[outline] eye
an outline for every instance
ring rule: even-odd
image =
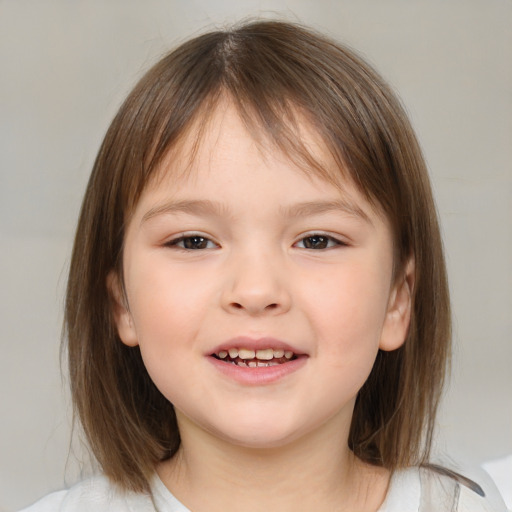
[[[320,250],[342,245],[346,245],[341,241],[334,238],[330,236],[322,234],[312,234],[305,237],[298,241],[295,245],[300,248],[309,249],[315,249]]]
[[[176,247],[187,250],[197,250],[212,249],[218,246],[211,240],[205,237],[198,235],[190,235],[188,236],[182,236],[172,240],[165,245],[172,247]]]

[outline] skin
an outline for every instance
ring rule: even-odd
[[[109,282],[117,303],[115,316],[120,339],[129,346],[139,345],[146,367],[157,387],[174,405],[183,442],[177,456],[158,467],[159,476],[176,497],[195,512],[241,510],[289,511],[314,510],[377,510],[384,498],[390,476],[386,470],[367,466],[355,458],[346,445],[356,394],[368,377],[378,350],[394,350],[404,342],[409,322],[412,265],[394,282],[392,233],[385,218],[373,209],[346,178],[340,188],[299,169],[277,150],[263,148],[252,139],[229,100],[224,100],[214,113],[186,174],[193,137],[161,164],[159,178],[145,189],[127,226],[124,254],[125,298],[114,275]],[[298,369],[268,383],[241,382],[220,371],[210,356],[216,348],[239,335],[254,340],[269,336],[291,345],[305,360]],[[316,158],[330,166],[335,166],[317,136],[304,123],[301,134]]]

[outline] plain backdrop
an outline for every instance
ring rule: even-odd
[[[80,444],[70,450],[71,417],[65,379],[60,374],[59,350],[64,286],[74,230],[82,194],[99,144],[119,104],[141,74],[164,53],[188,36],[250,16],[283,18],[304,22],[354,47],[376,66],[399,92],[409,112],[427,158],[441,216],[453,302],[456,347],[453,374],[440,415],[437,453],[464,464],[477,464],[512,452],[512,116],[512,0],[265,0],[142,0],[0,0],[0,428],[0,510],[11,511],[77,479],[80,466]]]

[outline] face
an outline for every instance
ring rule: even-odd
[[[299,169],[277,151],[262,151],[245,129],[234,108],[227,104],[215,112],[186,176],[182,171],[188,164],[186,147],[163,162],[157,181],[145,188],[126,231],[123,265],[127,301],[120,300],[119,287],[113,279],[110,284],[118,299],[115,313],[119,335],[126,345],[139,345],[145,365],[154,383],[175,407],[180,428],[192,428],[240,446],[276,447],[331,426],[348,429],[357,392],[367,379],[379,348],[392,351],[404,342],[409,319],[409,290],[407,278],[392,282],[392,236],[386,220],[375,212],[348,180],[339,188]],[[313,133],[303,126],[305,140],[324,165],[334,165]]]

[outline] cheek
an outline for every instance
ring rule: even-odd
[[[133,261],[132,265],[137,267],[138,271],[132,273],[133,277],[128,293],[133,301],[130,305],[138,331],[150,326],[156,327],[160,326],[168,328],[173,325],[178,329],[182,329],[189,325],[193,318],[204,312],[205,303],[210,300],[213,292],[212,279],[204,279],[204,273],[197,269],[193,273],[185,266],[172,265],[167,261],[164,252],[157,257],[147,258],[148,261]]]
[[[185,269],[173,267],[162,257],[146,262],[140,259],[131,261],[131,269],[138,269],[138,272],[132,272],[131,280],[126,283],[131,287],[127,290],[130,298],[130,308],[139,345],[144,362],[154,382],[159,388],[163,385],[172,387],[174,382],[186,368],[192,351],[199,350],[195,342],[197,340],[202,318],[206,315],[213,293],[212,284],[197,272],[192,274]],[[167,395],[166,390],[160,389]]]
[[[166,398],[173,403],[179,403],[184,381],[188,370],[192,352],[197,349],[195,342],[199,324],[198,319],[201,309],[200,303],[201,299],[196,286],[191,285],[190,280],[185,284],[178,273],[174,274],[153,268],[139,275],[133,289],[134,302],[131,306],[133,319],[143,360],[151,379]]]
[[[349,265],[334,267],[318,278],[317,285],[306,294],[308,304],[304,309],[310,311],[310,320],[321,339],[318,345],[319,350],[329,351],[334,364],[358,366],[359,361],[365,361],[364,354],[374,355],[377,351],[386,313],[389,290],[388,275],[377,265],[370,265],[366,262],[355,260]]]

